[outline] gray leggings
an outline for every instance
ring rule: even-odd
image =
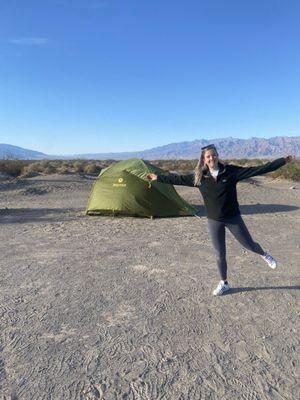
[[[208,219],[208,226],[212,241],[213,246],[216,254],[217,259],[217,263],[222,280],[227,280],[227,267],[226,256],[225,233],[225,228],[226,226],[236,239],[247,249],[263,256],[265,253],[261,246],[256,242],[254,242],[241,216],[236,214],[236,216],[228,218],[222,221],[217,221],[212,219]]]

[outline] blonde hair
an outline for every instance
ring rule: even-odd
[[[207,168],[204,161],[204,158],[206,151],[210,150],[214,150],[215,154],[218,156],[217,150],[216,149],[214,145],[210,145],[203,147],[201,150],[200,158],[199,159],[194,170],[194,186],[199,186],[201,185],[201,181],[203,174],[203,173]]]

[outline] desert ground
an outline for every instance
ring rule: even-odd
[[[90,177],[75,175],[54,175],[0,182],[0,400],[111,400],[115,399],[126,400],[296,400],[300,398],[299,380],[299,305],[300,223],[300,184],[263,177],[238,184],[239,199],[244,219],[254,238],[279,261],[278,269],[272,271],[260,257],[245,250],[227,233],[227,249],[231,292],[221,297],[213,297],[212,292],[219,280],[214,254],[208,234],[207,223],[199,191],[193,188],[175,187],[180,194],[199,209],[199,217],[149,219],[128,217],[85,216],[84,211],[93,182]]]

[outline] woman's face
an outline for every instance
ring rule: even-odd
[[[208,149],[210,150],[206,150],[204,156],[204,161],[208,168],[213,169],[217,169],[218,165],[218,156],[216,152],[216,150],[212,149]]]

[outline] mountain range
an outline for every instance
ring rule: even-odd
[[[197,139],[193,141],[189,141],[169,144],[142,151],[130,152],[108,153],[94,153],[66,155],[51,155],[7,144],[0,144],[0,159],[40,160],[45,159],[113,159],[118,160],[136,157],[148,160],[163,159],[198,159],[201,148],[211,143],[215,144],[221,158],[226,159],[257,158],[272,158],[291,154],[296,156],[300,156],[300,136],[289,137],[287,136],[278,136],[271,138],[258,138],[242,139],[230,137],[226,138],[220,138],[208,140],[204,139]]]

